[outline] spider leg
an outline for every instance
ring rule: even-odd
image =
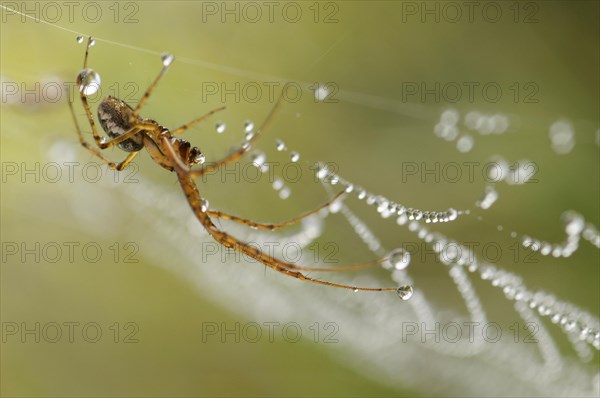
[[[271,122],[282,101],[283,95],[283,91],[282,93],[261,125],[250,140],[246,140],[240,147],[221,160],[211,164],[209,164],[199,170],[193,170],[191,173],[194,178],[202,177],[206,173],[210,173],[216,170],[220,167],[229,163],[231,163],[241,159],[244,154],[249,151],[260,136],[263,130],[266,129]]]
[[[86,113],[87,118],[92,130],[93,137],[95,141],[97,146],[101,149],[105,149],[108,145],[106,139],[100,136],[97,130],[91,111],[87,98],[83,91],[84,90],[80,90],[80,98]],[[72,110],[72,105],[70,101],[69,102]],[[87,51],[86,53],[86,59],[87,57]]]
[[[210,111],[204,115],[194,120],[183,125],[172,131],[171,132],[172,135],[177,135],[192,127],[198,123],[206,119],[212,115],[216,113],[225,109],[226,108],[224,105],[223,107],[217,108]]]
[[[103,155],[99,150],[93,147],[85,141],[74,111],[72,103],[69,100],[69,105],[71,112],[76,128],[79,139],[80,144],[90,152],[97,157],[107,164],[111,169],[115,170],[120,171],[127,167],[128,164],[136,157],[139,152],[133,152],[128,155],[125,160],[124,160],[119,163],[115,163],[110,160]],[[132,129],[133,132],[137,132],[140,130],[136,130]],[[122,135],[125,136],[127,133]]]
[[[170,66],[172,62],[167,63],[163,63],[161,70],[158,75],[153,82],[148,88],[140,100],[133,113],[130,120],[132,124],[137,118],[143,106],[147,101],[149,97],[161,78],[165,75]]]
[[[88,37],[88,41],[86,47],[85,55],[84,56],[83,69],[86,69],[87,67],[88,58],[89,52],[90,47],[92,46],[93,39],[90,35],[90,37]]]
[[[336,195],[325,203],[318,207],[297,217],[291,219],[280,223],[272,224],[259,223],[246,219],[231,215],[218,211],[208,211],[209,216],[213,218],[221,218],[242,224],[254,229],[275,230],[294,224],[308,217],[317,213],[330,205],[346,192],[342,191]]]
[[[378,292],[389,291],[397,291],[396,287],[378,288],[362,287],[336,283],[309,277],[298,271],[318,271],[331,272],[344,271],[368,267],[384,261],[383,259],[377,261],[352,265],[345,267],[323,268],[319,268],[301,267],[272,257],[255,247],[251,246],[224,232],[219,230],[208,219],[209,224],[203,224],[213,238],[226,247],[231,248],[259,261],[268,267],[283,274],[305,281],[328,286],[354,290],[355,291],[374,291]]]
[[[268,267],[278,272],[304,281],[327,286],[353,290],[354,291],[394,292],[398,289],[394,287],[380,288],[359,287],[331,282],[311,278],[293,269],[300,269],[296,266],[268,255],[262,251],[245,243],[226,233],[218,229],[211,220],[207,210],[203,207],[197,186],[190,171],[179,158],[167,137],[161,137],[160,142],[165,154],[171,161],[174,166],[174,170],[177,174],[181,186],[185,194],[189,204],[196,217],[213,238],[227,248],[231,248],[259,261]]]
[[[208,210],[207,213],[212,218],[220,218],[236,222],[254,229],[272,230],[271,231],[291,225],[300,221],[303,219],[315,214],[322,209],[327,207],[337,199],[342,196],[345,192],[343,191],[336,195],[331,199],[322,205],[307,213],[284,222],[276,224],[270,224],[258,223],[248,219],[244,219],[217,211]],[[317,272],[338,272],[351,271],[366,268],[380,264],[387,260],[389,257],[385,257],[372,261],[349,265],[330,267],[311,267],[295,265],[291,267],[287,264],[283,266],[289,269]]]

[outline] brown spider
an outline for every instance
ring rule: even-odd
[[[278,272],[302,280],[323,285],[361,291],[398,291],[400,296],[400,290],[394,287],[384,288],[359,287],[329,282],[308,277],[299,271],[336,272],[364,268],[385,262],[388,257],[374,261],[347,266],[330,268],[318,268],[298,266],[270,256],[260,250],[245,243],[217,228],[210,218],[220,218],[230,220],[255,229],[274,230],[293,224],[315,213],[328,206],[345,193],[340,192],[324,204],[315,209],[300,216],[278,224],[264,224],[208,209],[207,201],[200,196],[195,179],[228,163],[238,161],[252,146],[262,131],[270,122],[281,101],[281,96],[253,137],[244,145],[221,160],[199,169],[191,170],[192,166],[202,163],[203,155],[197,147],[192,147],[189,141],[175,137],[225,107],[218,108],[172,131],[152,120],[139,117],[140,111],[160,79],[167,72],[172,60],[172,56],[165,61],[158,76],[146,91],[135,108],[116,98],[110,96],[104,99],[98,107],[98,118],[103,129],[112,140],[108,140],[98,134],[84,87],[89,74],[94,72],[87,68],[89,50],[95,41],[89,36],[84,58],[83,69],[77,77],[81,100],[97,146],[102,150],[116,145],[130,154],[124,160],[117,164],[108,159],[98,150],[85,141],[77,120],[72,102],[68,101],[81,145],[104,162],[111,168],[119,171],[124,169],[144,147],[152,159],[162,167],[176,174],[190,206],[198,220],[214,239],[227,248],[231,248],[259,261]]]

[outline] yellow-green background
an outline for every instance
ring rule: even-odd
[[[309,2],[300,2],[306,15],[299,24],[262,20],[258,23],[202,21],[202,2],[138,1],[137,24],[114,23],[108,2],[101,2],[105,15],[99,23],[86,23],[76,14],[72,24],[63,16],[58,25],[108,40],[175,54],[177,59],[144,110],[144,114],[171,128],[221,104],[217,101],[202,102],[201,82],[236,82],[259,81],[216,68],[176,61],[180,57],[301,82],[334,82],[344,91],[359,93],[360,103],[314,104],[307,95],[297,104],[285,103],[262,145],[272,154],[272,139],[279,136],[306,158],[337,162],[346,178],[407,205],[435,209],[471,207],[483,189],[483,182],[451,184],[422,183],[413,178],[402,184],[400,169],[402,162],[484,161],[496,153],[512,161],[527,158],[539,164],[539,183],[515,187],[499,186],[500,200],[486,215],[489,225],[470,219],[443,227],[444,232],[462,241],[499,241],[505,250],[513,242],[494,230],[495,223],[554,242],[563,239],[560,213],[572,208],[598,226],[598,148],[595,142],[599,116],[599,83],[598,2],[539,2],[538,23],[514,23],[508,14],[497,24],[486,23],[478,13],[473,23],[421,22],[414,16],[403,24],[401,2],[338,1],[337,24],[313,23],[308,16]],[[134,396],[259,395],[384,396],[419,392],[389,389],[351,371],[330,357],[326,346],[309,343],[202,344],[198,337],[202,320],[233,322],[245,320],[220,309],[218,297],[205,298],[182,280],[152,265],[141,243],[140,264],[58,264],[2,263],[2,321],[31,322],[67,321],[136,322],[140,325],[140,344],[2,344],[2,396]],[[7,79],[32,84],[51,74],[72,81],[80,69],[84,46],[76,44],[74,34],[15,16],[4,16],[1,31],[1,72]],[[65,228],[64,220],[72,217],[54,184],[10,181],[2,184],[2,242],[94,241],[93,226]],[[46,162],[44,145],[56,138],[77,140],[65,102],[34,107],[1,105],[2,162]],[[598,251],[585,243],[570,259],[542,259],[536,264],[502,262],[503,266],[523,276],[529,286],[551,292],[596,314],[600,311]],[[306,210],[323,200],[324,194],[314,186],[299,187],[285,203],[278,201],[268,185],[221,184],[217,181],[203,189],[213,205],[253,218],[275,220]],[[536,82],[540,88],[538,104],[515,103],[507,92],[498,103],[417,103],[417,109],[401,104],[401,82],[499,82],[504,89],[514,82]],[[518,118],[520,127],[502,136],[475,136],[475,150],[463,156],[453,146],[432,134],[440,112],[450,105],[458,110],[506,113]],[[103,84],[134,82],[144,90],[161,67],[157,56],[99,41],[92,50],[90,66],[101,74]],[[213,160],[242,138],[240,125],[247,117],[259,122],[270,109],[269,101],[252,104],[240,102],[218,117],[230,126],[224,137],[213,133],[214,120],[191,130],[186,136]],[[576,134],[576,148],[562,157],[551,151],[547,134],[550,124],[563,117],[572,121]],[[440,275],[417,263],[412,265],[415,277],[437,305],[444,307],[444,289],[453,289]],[[356,211],[368,218],[388,249],[397,246],[409,235],[389,221],[378,220],[360,204]],[[349,229],[340,221],[332,227],[338,242],[348,242],[340,255],[342,261],[370,258]],[[173,176],[157,168],[143,154],[138,161],[142,174],[176,191]],[[371,95],[389,99],[397,111],[366,105]],[[484,292],[481,297],[488,308],[503,308]],[[121,231],[100,240],[106,245],[120,239]],[[566,355],[573,355],[563,337],[556,334]],[[117,150],[108,152],[112,159],[122,156]],[[499,2],[507,13],[509,3]]]

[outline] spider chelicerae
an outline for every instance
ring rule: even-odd
[[[336,272],[360,269],[383,263],[388,257],[369,262],[328,268],[322,267],[309,267],[297,265],[277,259],[221,230],[213,223],[212,219],[226,219],[252,228],[272,231],[298,222],[329,206],[343,195],[344,191],[340,192],[324,204],[309,212],[284,222],[273,224],[261,223],[209,209],[207,200],[201,196],[195,180],[229,163],[238,161],[252,148],[260,134],[269,124],[281,103],[281,96],[253,136],[237,149],[219,161],[193,169],[193,166],[204,164],[204,156],[198,148],[191,145],[188,141],[177,136],[216,113],[222,111],[225,107],[214,109],[202,116],[171,131],[153,120],[142,118],[140,112],[153,90],[169,68],[173,60],[173,55],[163,54],[163,66],[159,74],[146,91],[135,108],[112,96],[105,98],[98,106],[97,114],[100,124],[110,139],[99,135],[87,98],[88,84],[95,81],[96,73],[87,67],[89,51],[95,42],[90,36],[87,42],[82,70],[77,77],[80,96],[97,148],[86,142],[79,124],[71,100],[69,105],[81,145],[113,169],[118,171],[123,170],[144,148],[158,165],[176,174],[188,202],[195,216],[212,238],[224,246],[240,252],[283,274],[312,283],[358,291],[389,292],[397,292],[400,297],[404,295],[403,288],[389,287],[379,288],[354,286],[326,281],[307,276],[302,272]],[[99,151],[115,146],[129,153],[123,161],[115,164]]]

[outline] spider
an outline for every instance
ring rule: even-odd
[[[173,57],[169,55],[163,55],[163,67],[158,75],[148,88],[135,108],[117,98],[110,96],[102,100],[97,109],[97,114],[100,124],[111,140],[99,135],[87,98],[85,83],[96,72],[87,68],[90,49],[95,42],[90,36],[87,41],[82,70],[77,77],[81,102],[85,111],[97,148],[86,142],[76,116],[72,102],[69,98],[69,105],[78,136],[80,144],[114,170],[122,171],[144,148],[157,164],[176,175],[194,215],[212,238],[225,247],[233,249],[261,262],[266,266],[280,273],[305,281],[322,285],[358,291],[395,292],[400,296],[402,288],[390,287],[378,288],[353,286],[316,279],[305,275],[306,271],[323,272],[335,272],[359,269],[382,263],[390,256],[369,262],[332,268],[299,266],[273,257],[221,230],[213,223],[213,219],[226,219],[252,228],[273,231],[293,224],[316,213],[330,205],[344,194],[344,190],[313,210],[284,222],[273,224],[260,223],[207,208],[209,202],[200,195],[195,179],[215,170],[222,166],[239,160],[251,148],[262,131],[268,126],[281,103],[281,96],[252,138],[221,160],[199,168],[191,168],[202,163],[204,158],[198,147],[192,147],[190,142],[177,136],[216,113],[226,108],[220,107],[173,130],[169,129],[150,119],[142,118],[140,112],[158,83],[170,67]],[[129,153],[123,161],[115,164],[99,151],[115,146]]]

